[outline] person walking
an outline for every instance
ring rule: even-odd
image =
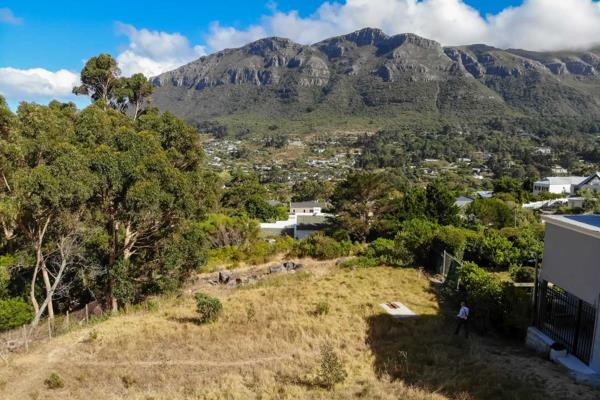
[[[464,301],[460,304],[461,306],[459,312],[457,316],[457,326],[455,331],[455,335],[458,335],[462,327],[463,328],[464,327],[465,334],[465,338],[468,338],[469,334],[469,330],[468,321],[470,309],[467,307],[465,302]]]

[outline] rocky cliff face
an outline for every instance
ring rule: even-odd
[[[467,112],[486,103],[488,109],[573,115],[590,112],[600,117],[600,49],[582,52],[539,53],[520,50],[502,50],[483,45],[443,47],[437,42],[411,34],[389,36],[377,29],[366,28],[349,34],[328,39],[313,45],[301,45],[284,38],[265,38],[236,49],[229,49],[205,57],[152,79],[157,88],[153,102],[160,108],[171,111],[191,121],[199,121],[226,114],[253,113],[264,116],[294,114],[297,108],[330,109],[341,115],[348,113],[368,113],[372,107],[392,108],[396,111],[451,112]],[[548,98],[556,98],[555,104],[549,104]]]

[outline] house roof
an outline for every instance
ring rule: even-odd
[[[543,222],[549,223],[581,233],[598,238],[600,238],[600,215],[596,214],[587,214],[583,215],[554,215],[542,216]]]
[[[586,177],[574,176],[562,176],[560,177],[547,177],[540,181],[536,181],[535,184],[539,184],[560,185],[576,185],[583,181]]]
[[[327,204],[316,201],[303,201],[301,202],[291,202],[291,208],[314,208],[316,207],[325,208]]]
[[[591,181],[596,178],[600,179],[600,174],[599,172],[595,172],[594,174],[588,177],[581,181],[577,184],[578,187],[583,186],[587,184]]]
[[[456,206],[460,208],[461,207],[463,207],[473,202],[473,199],[469,197],[465,196],[461,196],[457,198],[456,197],[454,204]]]
[[[327,226],[329,221],[328,222],[329,215],[324,214],[320,215],[301,215],[297,216],[297,223],[296,228],[302,230],[318,230],[323,228]]]

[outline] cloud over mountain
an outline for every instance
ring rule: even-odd
[[[204,46],[197,45],[192,46],[186,37],[178,33],[170,33],[145,29],[138,29],[132,25],[117,23],[117,31],[126,36],[129,40],[127,47],[116,56],[123,75],[127,76],[140,72],[148,76],[153,76],[175,68],[206,54]]]
[[[495,15],[481,16],[478,11],[460,0],[347,0],[344,4],[324,2],[311,16],[304,18],[294,11],[286,13],[275,10],[271,15],[263,16],[259,23],[242,30],[214,23],[207,41],[213,51],[242,45],[250,40],[265,36],[283,36],[304,44],[313,43],[327,37],[343,34],[368,26],[379,28],[390,34],[410,32],[438,41],[444,45],[455,45],[483,43],[505,48],[525,48],[531,50],[581,49],[600,44],[600,2],[593,0],[525,0],[521,6],[507,8]]]

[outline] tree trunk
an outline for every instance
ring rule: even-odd
[[[42,248],[43,243],[45,234],[51,218],[48,217],[39,231],[35,236],[34,248],[36,255],[36,262],[33,273],[32,277],[30,293],[30,297],[34,311],[37,315],[40,311],[40,307],[38,302],[35,296],[35,287],[37,279],[37,276],[42,267],[45,269],[44,261],[43,257]]]
[[[135,252],[133,249],[137,239],[137,233],[132,230],[130,221],[125,226],[125,232],[123,248],[123,261],[128,262],[131,256]]]
[[[114,295],[114,282],[112,274],[117,258],[118,252],[118,238],[119,222],[112,216],[108,224],[109,235],[111,239],[111,246],[108,257],[107,274],[107,281],[105,305],[109,307],[114,312],[118,311],[118,305],[116,297]]]
[[[49,300],[47,305],[48,315],[48,320],[54,320],[54,313],[52,299],[52,292],[51,294],[52,287],[49,276],[48,270],[46,266],[45,262],[42,262],[41,268],[42,276],[44,283],[46,291],[46,296]]]

